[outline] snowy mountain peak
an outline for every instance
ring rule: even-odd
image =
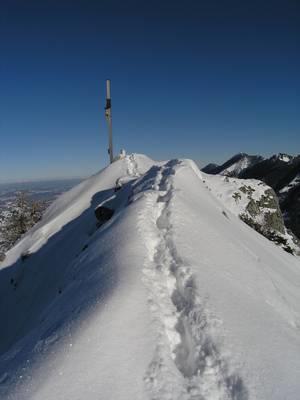
[[[238,174],[243,170],[247,168],[248,168],[251,163],[251,157],[243,153],[240,153],[232,158],[230,161],[232,163],[228,167],[223,169],[220,174],[226,176],[234,175]]]
[[[200,171],[192,160],[174,160],[157,163],[142,155],[131,155],[115,162],[59,198],[49,209],[42,221],[23,238],[9,253],[0,273],[0,316],[4,323],[0,332],[0,397],[4,400],[36,400],[103,399],[126,400],[139,399],[180,400],[213,399],[219,400],[298,399],[300,387],[299,329],[300,323],[300,271],[298,259],[286,253],[242,222],[235,214],[235,209],[228,205],[228,195],[232,200],[232,183],[221,176],[210,176]],[[94,210],[104,206],[112,211],[106,221],[97,221]]]
[[[260,156],[249,155],[245,153],[239,153],[230,158],[230,159],[220,166],[218,166],[215,164],[209,164],[201,170],[206,173],[216,174],[220,174],[224,176],[238,176],[241,172],[264,159]],[[212,166],[215,165],[215,167]]]
[[[275,161],[279,160],[280,161],[287,162],[285,163],[291,162],[294,158],[293,156],[283,153],[279,153],[274,155],[271,157],[271,160]]]

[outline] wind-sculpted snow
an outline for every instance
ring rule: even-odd
[[[132,155],[114,163],[60,198],[50,209],[42,222],[12,250],[0,275],[0,319],[5,322],[0,332],[0,398],[6,400],[133,400],[267,400],[298,399],[300,388],[300,318],[300,267],[299,260],[280,249],[239,220],[203,180],[209,179],[189,159],[155,163],[144,156]],[[115,210],[109,221],[99,227],[93,210],[100,205]]]

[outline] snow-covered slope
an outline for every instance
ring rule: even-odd
[[[223,170],[222,170],[220,174],[225,176],[229,176],[233,175],[234,176],[238,176],[239,173],[247,168],[251,165],[251,160],[245,155],[237,161],[228,167]]]
[[[298,173],[290,182],[279,191],[279,194],[284,196],[285,195],[292,189],[297,186],[300,185],[300,173]]]
[[[164,163],[155,163],[144,156],[134,155],[118,161],[64,195],[53,204],[43,219],[8,255],[0,272],[0,316],[3,323],[0,332],[0,399],[44,400],[155,399],[160,400],[247,399],[298,400],[300,388],[300,292],[300,264],[298,259],[284,252],[238,219],[220,198],[207,188],[208,175],[201,173],[193,162],[188,160],[174,160]],[[114,206],[115,213],[109,221],[97,230],[94,209],[99,204]],[[125,182],[121,190],[113,191],[116,180]]]

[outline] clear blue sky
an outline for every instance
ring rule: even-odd
[[[300,1],[194,1],[141,1],[111,0],[61,1],[3,0],[0,7],[0,48],[1,54],[0,73],[0,181],[90,175],[107,163],[107,135],[104,117],[105,78],[112,79],[113,120],[116,150],[123,147],[129,152],[143,152],[156,159],[175,157],[191,157],[203,165],[210,161],[221,162],[240,151],[268,155],[278,152],[300,153]]]

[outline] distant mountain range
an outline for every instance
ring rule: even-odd
[[[292,156],[287,154],[281,153],[272,156],[266,159],[259,155],[249,155],[244,153],[237,154],[221,165],[213,164],[209,164],[202,169],[203,172],[210,174],[220,174],[225,176],[236,177],[246,179],[257,179],[262,181],[273,188],[279,199],[281,209],[285,219],[286,226],[300,239],[300,155],[296,156]]]

